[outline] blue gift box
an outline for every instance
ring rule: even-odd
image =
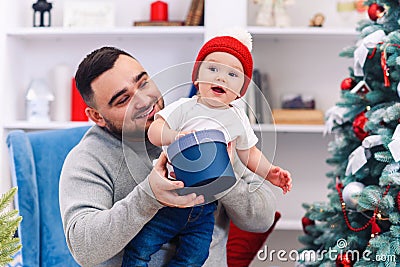
[[[220,130],[203,130],[194,132],[183,136],[171,144],[167,149],[167,153],[173,167],[177,179],[184,182],[186,190],[181,191],[182,194],[193,192],[200,194],[205,194],[209,196],[217,194],[224,191],[232,186],[236,181],[235,175],[233,170],[227,150],[227,146],[224,135]]]

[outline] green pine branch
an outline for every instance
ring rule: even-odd
[[[12,256],[21,249],[21,246],[19,238],[13,237],[23,217],[18,216],[18,210],[7,210],[7,206],[8,207],[17,191],[17,187],[14,187],[0,197],[0,266],[3,266],[12,261]]]

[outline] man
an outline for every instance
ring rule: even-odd
[[[67,243],[74,258],[81,266],[121,266],[122,254],[125,246],[157,212],[162,206],[187,207],[203,203],[205,198],[194,194],[180,196],[174,191],[184,186],[182,182],[167,180],[166,175],[166,156],[160,153],[160,149],[148,142],[146,132],[156,112],[163,108],[163,102],[159,91],[139,62],[126,52],[110,47],[103,47],[92,52],[80,63],[75,77],[77,87],[88,107],[85,112],[95,123],[82,140],[70,153],[64,163],[60,183],[60,206]],[[241,180],[224,196],[218,200],[218,207],[215,213],[215,225],[209,257],[204,266],[226,266],[226,244],[230,218],[238,227],[252,231],[266,231],[272,224],[275,212],[275,199],[270,189],[257,178],[247,177]],[[169,244],[151,258],[150,266],[161,266],[167,262],[174,250],[174,246]],[[161,155],[153,169],[151,161]],[[258,188],[249,192],[250,187]]]

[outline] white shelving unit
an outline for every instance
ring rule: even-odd
[[[93,123],[89,121],[87,122],[55,122],[47,123],[43,122],[33,123],[25,121],[15,121],[3,125],[3,129],[6,131],[9,131],[17,129],[22,129],[28,131],[42,130],[59,129],[64,129],[68,128],[93,125]]]
[[[301,27],[279,28],[273,27],[253,26],[249,26],[248,29],[251,34],[256,35],[257,38],[280,38],[297,39],[295,38],[303,39],[308,37],[313,39],[320,38],[331,38],[338,39],[345,38],[349,36],[353,38],[357,35],[355,29],[345,28],[334,28],[312,27]]]
[[[352,64],[350,60],[339,57],[339,53],[344,47],[352,45],[358,39],[354,27],[343,28],[339,17],[334,17],[331,4],[326,4],[326,10],[319,0],[297,0],[292,11],[301,5],[304,12],[292,12],[291,16],[303,16],[293,20],[297,22],[291,28],[273,28],[252,26],[251,4],[244,0],[238,0],[233,6],[230,0],[206,0],[205,12],[205,27],[134,27],[130,26],[133,19],[144,20],[148,18],[148,12],[139,12],[149,8],[150,1],[130,1],[116,0],[116,27],[107,29],[91,28],[62,28],[62,6],[63,0],[57,1],[54,12],[56,18],[52,28],[31,28],[31,7],[33,0],[2,1],[2,18],[5,26],[0,26],[0,52],[3,60],[0,70],[1,99],[0,106],[0,137],[2,141],[0,160],[0,192],[4,192],[9,186],[7,149],[4,142],[7,132],[14,129],[36,130],[64,128],[90,124],[86,122],[53,122],[45,124],[32,124],[25,121],[25,109],[24,94],[30,80],[35,77],[49,77],[51,71],[58,63],[68,64],[74,70],[84,56],[96,48],[106,45],[117,46],[129,52],[139,60],[152,76],[174,65],[193,61],[200,46],[217,31],[227,26],[231,27],[238,26],[247,27],[254,37],[253,52],[255,67],[268,74],[270,91],[271,108],[278,108],[282,94],[296,92],[315,96],[317,108],[325,111],[339,99],[341,81],[348,76],[348,67]],[[327,197],[325,173],[330,169],[324,162],[329,155],[326,149],[331,136],[323,136],[324,125],[279,125],[263,124],[253,126],[262,141],[262,150],[274,163],[291,171],[294,182],[293,191],[283,197],[279,190],[273,189],[278,199],[278,209],[282,214],[282,218],[278,224],[277,230],[301,230],[302,202],[324,201]],[[169,5],[174,8],[172,20],[184,20],[191,1],[183,0],[170,0]],[[317,28],[307,27],[308,18],[317,12],[325,12],[331,16],[328,20],[327,27]],[[178,80],[182,77],[170,77]],[[225,8],[229,5],[229,11]]]
[[[68,28],[58,27],[36,28],[28,28],[24,27],[11,29],[6,32],[7,37],[11,37],[20,38],[26,40],[41,40],[45,39],[56,40],[60,40],[72,38],[82,39],[99,38],[144,38],[148,37],[157,38],[203,38],[204,32],[204,27],[200,26],[183,27],[173,26],[169,27],[155,26],[150,27],[144,26],[139,26],[137,27],[123,27],[106,29],[96,28]]]
[[[259,132],[268,132],[287,133],[315,133],[320,134],[324,132],[324,125],[305,125],[285,124],[254,124],[256,125],[252,125],[253,130]]]

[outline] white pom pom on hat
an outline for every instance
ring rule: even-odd
[[[220,36],[230,36],[235,38],[240,41],[244,45],[248,48],[251,53],[253,46],[253,44],[252,35],[246,30],[244,28],[236,27],[234,28],[229,28],[218,32],[215,37]]]

